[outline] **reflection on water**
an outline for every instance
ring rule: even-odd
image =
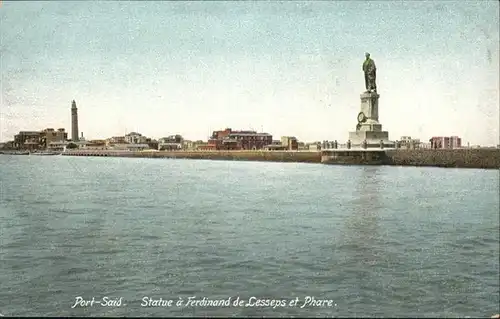
[[[353,290],[358,291],[357,302],[368,306],[361,309],[364,315],[377,316],[382,314],[376,305],[381,299],[390,299],[394,291],[392,280],[395,269],[401,260],[399,249],[394,250],[386,249],[392,245],[399,246],[391,239],[390,230],[381,222],[385,217],[384,212],[385,208],[384,203],[384,190],[383,186],[386,182],[383,168],[376,166],[360,167],[353,190],[351,205],[352,210],[345,223],[343,251],[346,258],[347,267],[356,267],[362,270],[357,273],[358,281],[350,283]]]
[[[377,241],[379,229],[377,224],[379,212],[381,208],[380,199],[380,176],[381,172],[379,166],[369,166],[360,168],[358,183],[355,185],[352,203],[352,211],[351,215],[346,222],[347,232],[349,235],[349,241],[367,249],[370,252],[374,251],[370,245]]]

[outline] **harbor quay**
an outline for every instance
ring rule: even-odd
[[[321,163],[325,164],[342,165],[381,165],[404,166],[424,166],[437,167],[460,168],[493,169],[500,169],[500,149],[417,149],[373,149],[345,149],[323,150],[321,156]]]
[[[318,163],[338,165],[381,165],[404,166],[421,166],[463,168],[496,169],[500,169],[500,149],[387,149],[383,150],[379,149],[337,149],[335,150],[309,151],[266,151],[262,150],[254,151],[243,150],[229,151],[137,151],[111,150],[67,150],[61,154],[65,156],[86,156],[109,157],[154,158],[193,159],[221,160],[259,161],[282,162]]]
[[[185,151],[181,150],[175,151],[137,151],[115,150],[67,150],[61,154],[67,156],[95,156],[145,158],[162,158],[185,159],[229,160],[256,161],[285,162],[321,163],[321,151],[278,151],[250,150],[214,151],[210,150],[204,151]]]

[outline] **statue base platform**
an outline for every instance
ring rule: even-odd
[[[351,149],[354,148],[368,149],[373,148],[373,149],[394,148],[396,143],[389,141],[389,132],[382,130],[382,124],[379,123],[379,115],[378,108],[380,95],[376,92],[365,92],[360,95],[361,103],[361,107],[357,117],[358,123],[354,132],[349,132],[349,139],[351,143]]]
[[[378,148],[380,149],[339,149],[325,150],[321,152],[321,163],[325,164],[344,165],[383,165],[388,164],[388,158],[385,150]]]
[[[395,143],[389,140],[389,135],[387,131],[371,131],[359,130],[354,132],[349,132],[349,139],[351,142],[351,148],[357,148],[361,146],[365,140],[366,142],[366,148],[376,148],[380,149],[382,140],[384,148],[391,148],[395,147]]]

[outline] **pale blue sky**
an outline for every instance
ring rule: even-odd
[[[423,139],[441,135],[458,135],[471,144],[499,144],[499,5],[497,1],[334,1],[286,2],[262,1],[218,2],[90,1],[10,2],[4,0],[0,9],[1,67],[0,141],[9,140],[20,130],[37,130],[49,127],[70,129],[70,102],[75,98],[79,111],[79,126],[87,139],[105,138],[135,131],[155,138],[178,133],[189,139],[206,139],[211,131],[224,128],[265,130],[278,138],[282,135],[294,135],[303,141],[347,139],[349,131],[355,129],[364,83],[361,67],[366,51],[370,52],[377,65],[377,83],[380,95],[380,122],[393,140],[405,135]]]

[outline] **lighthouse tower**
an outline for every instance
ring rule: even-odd
[[[76,104],[75,100],[72,101],[71,112],[71,116],[72,132],[71,137],[73,142],[78,142],[79,140],[78,118],[78,116]]]

